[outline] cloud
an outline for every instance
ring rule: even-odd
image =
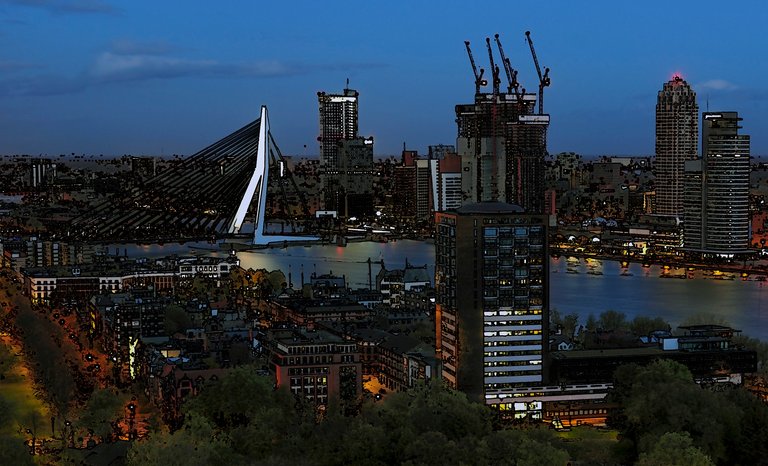
[[[73,76],[37,75],[16,76],[0,80],[0,95],[13,96],[45,96],[80,92],[91,87],[113,83],[166,79],[197,78],[264,78],[302,75],[320,71],[356,70],[379,68],[387,65],[372,63],[325,63],[321,64],[290,62],[275,60],[268,60],[245,62],[223,62],[212,59],[190,59],[172,55],[179,48],[162,41],[146,42],[126,40],[120,40],[111,44],[110,50],[97,55],[91,64],[81,72]],[[24,67],[33,69],[32,65],[9,62],[0,62],[0,72],[6,67],[10,70],[20,70]]]
[[[172,57],[148,55],[121,55],[109,52],[100,55],[90,70],[89,75],[94,81],[99,83],[187,77],[268,77],[294,75],[300,72],[299,68],[277,61],[268,61],[249,63],[224,63],[214,60],[194,60]]]
[[[729,91],[738,89],[738,86],[728,81],[721,79],[714,79],[695,85],[693,89],[700,90],[725,90]]]
[[[178,51],[179,48],[165,41],[138,41],[127,39],[122,39],[113,42],[111,45],[111,53],[118,55],[166,55]]]
[[[706,95],[711,104],[720,105],[724,103],[730,105],[734,103],[743,104],[752,104],[768,100],[768,89],[757,87],[742,87],[723,79],[713,79],[708,81],[694,85],[694,89],[702,96]]]
[[[0,0],[0,3],[4,3],[12,5],[23,6],[42,9],[47,11],[52,14],[115,14],[119,12],[118,9],[102,0]]]

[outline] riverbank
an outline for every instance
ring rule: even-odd
[[[658,266],[667,269],[682,269],[690,271],[708,271],[714,273],[734,273],[744,277],[749,276],[768,277],[768,263],[764,261],[747,261],[743,263],[710,263],[685,261],[681,258],[671,257],[626,256],[576,251],[570,249],[552,248],[550,252],[552,257],[556,258],[560,256],[612,261],[625,265],[632,264],[639,264],[645,267],[650,266]]]

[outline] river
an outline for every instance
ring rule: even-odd
[[[643,267],[639,264],[631,264],[625,269],[618,262],[604,260],[600,261],[560,257],[551,259],[550,278],[550,307],[564,313],[576,312],[584,323],[589,314],[596,315],[610,309],[623,312],[631,319],[637,316],[662,317],[675,327],[696,316],[712,317],[713,323],[728,322],[746,335],[768,341],[768,281],[743,280],[738,277],[732,280],[705,278],[698,271],[696,279],[660,278],[665,273],[659,266]],[[306,282],[312,273],[346,275],[349,287],[368,287],[368,258],[372,261],[371,270],[374,282],[382,260],[387,269],[403,268],[406,260],[416,266],[427,264],[431,275],[434,271],[434,245],[417,241],[399,240],[387,243],[350,243],[346,247],[330,246],[294,246],[283,249],[264,249],[238,252],[242,267],[272,270],[279,269],[290,276],[294,287],[300,287],[302,271]],[[111,250],[119,246],[121,255],[126,251],[129,256],[152,256],[195,253],[204,254],[216,246],[205,243],[192,243],[185,245],[112,245]],[[668,274],[685,274],[685,271],[672,270]]]

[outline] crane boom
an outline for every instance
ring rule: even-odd
[[[487,81],[483,80],[484,69],[480,68],[479,74],[478,72],[470,46],[470,42],[465,40],[465,45],[469,58],[472,68],[475,79],[476,94],[480,94],[480,87],[487,84]]]
[[[518,71],[511,68],[511,66],[508,59],[506,59],[506,63],[507,67],[511,70],[512,78],[511,83],[511,87],[515,93],[518,104],[523,104],[523,96],[525,92],[524,88],[521,94],[519,87],[519,83],[517,80]]]
[[[512,73],[510,63],[506,58],[499,38],[499,34],[495,34],[494,36],[497,47],[499,51],[502,63],[504,67],[506,76],[508,81],[508,93],[512,93]]]
[[[535,50],[533,43],[530,37],[530,31],[525,32],[526,37],[534,62],[535,67],[539,78],[539,114],[543,114],[543,105],[544,95],[543,97],[544,87],[550,86],[549,68],[545,68],[543,75],[542,73]]]
[[[508,82],[508,93],[514,92],[519,104],[522,98],[519,92],[519,84],[517,81],[517,71],[512,68],[510,61],[505,55],[499,38],[499,34],[495,34],[495,39],[500,55],[505,71]]]
[[[499,85],[501,81],[499,77],[500,71],[499,67],[495,64],[493,56],[492,49],[490,43],[490,38],[487,37],[486,40],[487,47],[491,69],[493,82],[493,91],[494,95],[499,95]]]

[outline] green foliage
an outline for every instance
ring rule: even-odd
[[[484,464],[519,466],[527,465],[531,466],[542,465],[565,465],[569,458],[569,454],[558,447],[559,440],[554,437],[550,431],[533,430],[529,431],[513,430],[504,430],[491,433],[485,438]]]
[[[251,349],[250,345],[246,342],[233,342],[229,349],[229,358],[230,362],[233,366],[237,366],[245,364],[251,362]]]
[[[275,270],[270,272],[269,272],[266,278],[269,284],[270,288],[274,294],[278,294],[287,287],[287,282],[285,274],[279,270]]]
[[[180,332],[192,327],[192,321],[189,315],[183,307],[175,304],[172,304],[165,307],[164,322],[165,333],[170,336],[178,332]]]
[[[130,464],[176,464],[190,457],[182,452],[195,451],[192,464],[242,464],[287,465],[365,464],[372,466],[395,464],[425,465],[430,464],[507,464],[512,465],[565,464],[569,455],[558,446],[558,440],[548,431],[514,431],[492,432],[491,412],[483,405],[469,401],[464,394],[450,390],[437,383],[417,387],[409,391],[389,394],[384,400],[365,404],[358,416],[344,416],[342,406],[333,405],[320,409],[285,390],[273,390],[271,378],[259,376],[248,366],[234,369],[221,379],[206,386],[199,396],[185,404],[185,426],[175,434],[160,432],[141,442],[136,443],[128,457]]]
[[[31,456],[29,447],[24,444],[24,439],[18,436],[6,434],[0,436],[0,464],[19,466],[34,465],[33,457]]]
[[[612,310],[608,310],[602,313],[601,313],[597,322],[597,327],[607,332],[622,330],[628,330],[629,326],[624,313]]]
[[[669,323],[660,317],[652,318],[641,316],[636,316],[629,325],[630,330],[634,336],[648,336],[651,332],[659,330],[670,330],[671,328]]]
[[[765,457],[768,452],[764,439],[768,432],[768,407],[740,388],[724,391],[713,391],[702,388],[693,382],[690,372],[682,365],[672,361],[661,360],[644,367],[632,365],[620,367],[615,374],[614,390],[611,396],[622,408],[619,414],[611,419],[611,423],[622,431],[623,436],[634,444],[635,454],[646,453],[651,456],[665,434],[672,432],[683,433],[689,436],[693,446],[699,449],[713,461],[719,464],[756,464],[754,460]],[[681,442],[680,438],[674,437],[668,441]]]
[[[228,446],[228,439],[214,428],[206,419],[194,417],[188,420],[182,429],[173,434],[162,432],[156,433],[147,441],[134,443],[128,453],[127,460],[128,465],[157,466],[205,466],[215,464],[232,464],[232,456]]]
[[[590,313],[588,316],[587,321],[585,325],[586,329],[590,331],[596,331],[598,327],[598,323],[597,320],[594,315]]]
[[[708,456],[699,449],[694,446],[690,436],[686,433],[672,432],[664,434],[653,446],[647,453],[641,454],[639,460],[636,464],[638,466],[714,466],[714,464]]]
[[[12,431],[15,423],[18,416],[19,410],[17,405],[7,398],[0,391],[0,431],[7,432]]]
[[[99,389],[94,391],[80,414],[79,419],[76,424],[80,429],[92,429],[95,435],[104,438],[109,438],[113,431],[112,422],[124,415],[124,411],[128,401],[127,396],[107,389]]]
[[[563,315],[558,311],[553,309],[550,313],[550,320],[553,330],[558,327],[562,327],[564,337],[573,338],[575,331],[578,326],[579,318],[578,314],[574,313]]]
[[[0,344],[0,380],[3,380],[10,375],[11,369],[15,366],[16,360],[10,348],[4,344]]]
[[[466,440],[468,436],[482,437],[491,432],[491,418],[490,413],[485,406],[470,402],[463,393],[446,389],[437,383],[426,386],[419,386],[407,392],[394,393],[387,397],[387,403],[375,403],[364,408],[363,415],[372,425],[384,427],[394,444],[405,438],[413,438],[418,432],[435,431],[442,432],[450,440]]]
[[[410,327],[411,331],[410,336],[424,342],[434,345],[435,341],[435,324],[430,320],[426,319],[416,323],[416,324]]]
[[[755,351],[757,353],[758,367],[758,373],[764,374],[768,375],[768,342],[763,341],[742,335],[735,335],[732,340],[731,344],[743,346],[746,349]]]
[[[768,457],[768,405],[745,390],[739,389],[720,394],[734,404],[742,414],[738,428],[728,434],[729,447],[734,459],[738,458],[741,464],[748,465],[764,463]]]
[[[30,367],[34,367],[35,376],[43,386],[46,395],[49,402],[60,417],[66,417],[70,404],[74,397],[76,385],[73,375],[66,363],[67,351],[73,358],[77,357],[72,349],[60,344],[66,338],[60,326],[55,324],[45,317],[31,311],[28,302],[22,304],[22,309],[19,313],[16,320],[24,349]]]
[[[217,427],[226,430],[254,423],[270,422],[270,419],[275,418],[280,422],[291,415],[292,403],[285,403],[285,399],[273,390],[271,378],[255,376],[253,368],[245,366],[233,369],[224,377],[215,383],[211,383],[195,398],[186,405],[185,412],[192,417],[203,417],[212,421]]]

